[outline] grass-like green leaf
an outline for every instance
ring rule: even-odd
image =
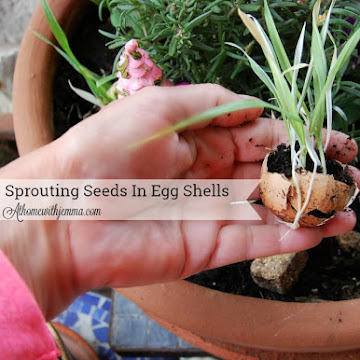
[[[261,47],[270,67],[273,80],[276,90],[275,96],[281,109],[283,110],[282,113],[293,114],[297,114],[297,107],[294,101],[287,81],[281,70],[277,57],[277,47],[273,47],[271,41],[266,35],[264,30],[256,19],[244,13],[238,9],[238,13],[244,23]],[[303,126],[297,121],[293,122],[288,116],[283,117],[288,133],[290,139],[291,135],[289,131],[290,127],[289,120],[298,137],[301,146],[305,146],[305,135]],[[271,17],[270,11],[266,16]]]
[[[66,35],[59,24],[49,6],[47,0],[42,0],[42,4],[45,15],[50,27],[59,46],[54,44],[39,33],[34,32],[35,35],[48,44],[54,47],[57,52],[66,59],[71,66],[84,77],[95,98],[96,98],[104,105],[114,100],[114,97],[109,96],[108,91],[110,89],[111,85],[110,81],[115,78],[111,76],[104,78],[88,69],[79,62],[71,49]],[[77,89],[70,85],[73,90],[78,94],[84,95],[83,90]],[[89,95],[82,98],[90,99]],[[91,99],[90,103],[94,103],[94,99]]]
[[[331,86],[337,74],[351,55],[356,47],[360,40],[360,28],[353,33],[344,46],[338,56],[335,62],[331,67],[328,74],[323,90],[318,98],[318,102],[315,107],[314,112],[314,117],[318,115],[321,111],[321,103],[323,104],[325,100],[326,93]]]
[[[57,21],[46,0],[42,0],[42,5],[45,15],[45,16],[54,35],[57,41],[63,50],[67,53],[69,57],[71,57],[74,62],[79,64],[80,65],[78,61],[73,53],[71,49],[68,41],[66,35]]]
[[[172,126],[166,127],[166,128],[155,133],[150,136],[130,145],[129,144],[129,148],[134,148],[147,143],[155,140],[172,133],[184,130],[190,127],[210,120],[222,115],[241,110],[253,108],[267,108],[279,112],[284,112],[284,110],[277,106],[261,100],[255,99],[243,99],[241,100],[222,105],[209,109],[199,114],[195,115]],[[286,113],[286,116],[290,117],[293,121],[302,124],[302,120],[295,115],[290,113]]]
[[[79,64],[73,60],[74,59],[70,56],[63,50],[54,44],[49,40],[39,33],[35,31],[33,31],[34,35],[35,35],[43,41],[54,48],[60,55],[64,57],[71,66],[72,66],[77,72],[79,68]]]
[[[91,93],[82,89],[76,87],[72,85],[70,81],[68,81],[70,88],[78,95],[85,100],[101,108],[102,107],[105,105],[97,98]]]
[[[303,54],[304,42],[306,26],[306,23],[304,23],[295,49],[294,60],[293,64],[296,66],[301,63]],[[298,96],[298,92],[297,81],[298,77],[299,69],[295,69],[293,73],[291,84],[291,90],[294,101],[296,101]]]
[[[280,64],[283,73],[285,73],[291,66],[290,62],[285,49],[279,35],[273,18],[271,15],[270,9],[267,0],[264,0],[264,15],[271,42],[274,48]],[[289,83],[291,84],[292,73],[288,73],[289,77]]]
[[[299,70],[300,69],[306,68],[309,67],[309,64],[305,63],[300,63],[296,64],[288,68],[287,70],[283,71],[283,73],[281,74],[285,75],[290,72],[294,72]]]
[[[331,15],[333,12],[333,10],[336,0],[332,0],[331,2],[325,18],[325,20],[322,27],[321,34],[323,44],[325,44],[326,38],[328,33],[330,20]]]
[[[105,76],[96,81],[96,86],[99,87],[100,87],[113,81],[117,79],[117,75],[115,74],[111,74],[107,76]]]
[[[245,50],[240,47],[236,44],[231,43],[227,43],[227,44],[240,50],[247,58],[250,63],[250,65],[255,74],[260,78],[270,91],[277,100],[279,96],[278,94],[275,86],[271,79],[268,75],[261,67],[258,63],[247,54]]]
[[[314,7],[312,18],[312,28],[311,51],[311,57],[313,68],[313,80],[314,98],[316,103],[320,104],[318,113],[314,114],[313,117],[311,127],[311,131],[315,132],[317,135],[321,136],[321,130],[323,125],[324,113],[325,110],[324,101],[320,103],[318,100],[323,89],[326,81],[327,73],[327,62],[322,39],[318,28],[317,23],[319,20],[320,8],[321,0],[317,0]]]
[[[324,151],[325,153],[327,149],[330,141],[330,136],[332,127],[333,119],[333,95],[332,91],[333,87],[333,82],[326,93],[325,101],[326,103],[326,117],[327,129],[328,129],[324,146]],[[331,41],[333,45],[333,54],[331,63],[330,68],[334,66],[336,62],[337,58],[337,49],[335,41],[333,37],[330,32],[328,34]]]
[[[213,11],[211,10],[209,10],[191,21],[190,21],[184,29],[184,32],[186,32],[192,29],[200,24],[207,18],[211,15]]]

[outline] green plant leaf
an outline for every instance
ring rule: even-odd
[[[68,55],[68,56],[72,58],[73,62],[78,63],[78,61],[70,48],[66,35],[59,24],[49,6],[47,1],[46,0],[42,0],[42,5],[45,15],[45,16],[54,35],[56,39],[59,44]]]
[[[302,59],[304,44],[305,33],[306,27],[306,23],[304,23],[299,37],[297,43],[295,50],[294,59],[294,66],[295,66],[301,63]],[[291,91],[294,101],[296,101],[297,97],[301,98],[301,94],[298,94],[297,80],[298,78],[299,69],[295,69],[292,78],[291,87]],[[305,106],[302,101],[301,105],[305,110],[307,106]],[[299,105],[296,109],[300,110]]]
[[[110,75],[103,77],[96,81],[96,83],[95,83],[97,87],[100,87],[108,83],[109,83],[114,80],[117,79],[117,75],[115,74],[110,74]]]
[[[77,71],[79,71],[79,65],[76,61],[75,63],[72,58],[63,50],[54,44],[49,40],[39,33],[35,31],[32,31],[34,35],[35,35],[43,41],[54,48],[60,55],[64,57],[71,66]]]
[[[68,61],[71,66],[83,76],[92,92],[95,97],[104,104],[107,104],[113,100],[107,93],[107,91],[111,85],[106,80],[102,80],[102,77],[83,66],[77,59],[71,49],[65,33],[61,28],[50,8],[46,0],[42,0],[42,4],[46,18],[53,33],[59,45],[58,47],[39,33],[34,32],[35,35],[48,44],[55,48],[56,51]],[[93,99],[91,99],[90,103],[94,103]],[[77,94],[81,93],[78,90]]]
[[[326,109],[326,115],[327,129],[328,129],[324,146],[323,147],[325,153],[327,149],[330,141],[330,137],[332,128],[333,118],[333,95],[332,91],[333,87],[333,83],[332,83],[327,92],[325,97]],[[331,41],[333,45],[333,54],[331,63],[330,68],[334,66],[336,62],[337,58],[337,49],[335,41],[333,37],[330,32],[328,34]]]
[[[297,113],[297,107],[294,101],[287,81],[283,75],[277,59],[276,50],[273,49],[271,42],[266,35],[264,30],[256,19],[244,13],[238,9],[238,13],[244,23],[261,47],[270,67],[273,80],[276,90],[276,94],[273,94],[278,102],[279,106],[282,110],[282,113],[291,114],[296,114],[295,118],[298,118]],[[293,127],[299,139],[300,145],[305,145],[305,136],[302,121],[301,124],[297,121],[293,121],[287,116],[283,116],[283,120],[285,123],[288,133],[289,138],[291,138],[290,125]],[[271,13],[267,15],[271,17]]]
[[[258,76],[267,87],[276,99],[278,99],[278,93],[276,88],[270,77],[268,75],[260,66],[260,65],[246,53],[244,49],[237,45],[232,43],[227,43],[227,44],[236,48],[240,50],[247,58],[250,63],[250,65],[255,74]]]
[[[319,104],[319,109],[318,113],[314,114],[312,119],[311,130],[318,135],[323,125],[324,113],[324,101],[320,102],[319,99],[321,93],[324,87],[326,80],[328,66],[327,65],[326,57],[324,49],[323,41],[320,34],[317,24],[319,17],[319,15],[321,0],[317,0],[314,6],[312,17],[312,28],[311,51],[311,61],[313,68],[313,80],[314,96],[315,102]]]
[[[284,75],[289,72],[295,72],[295,71],[300,69],[309,67],[309,64],[303,63],[299,63],[290,67],[282,73]]]
[[[360,28],[358,28],[351,36],[343,47],[341,51],[338,56],[337,60],[335,62],[331,67],[329,71],[327,79],[314,110],[314,117],[318,115],[321,111],[321,104],[325,102],[326,93],[331,86],[337,74],[351,55],[356,47],[360,40]]]
[[[197,26],[201,23],[212,14],[213,11],[211,10],[209,10],[196,18],[192,20],[184,27],[183,31],[186,32],[190,31],[193,28]]]
[[[85,100],[101,108],[102,107],[105,105],[97,98],[91,93],[82,89],[75,87],[71,84],[70,79],[68,82],[71,89],[79,96]]]
[[[270,39],[274,48],[280,64],[280,66],[284,74],[291,66],[290,62],[285,49],[277,31],[275,23],[271,14],[269,6],[267,0],[264,0],[264,14],[267,27],[269,33]],[[292,74],[289,73],[288,75],[289,82],[291,85]]]
[[[130,145],[129,144],[129,148],[134,148],[155,140],[174,132],[183,130],[190,127],[204,122],[215,118],[222,115],[236,111],[253,108],[267,108],[279,112],[284,112],[284,110],[279,107],[264,101],[256,99],[243,99],[241,100],[222,105],[209,109],[199,114],[195,115],[172,126],[170,126],[153,134],[150,136]],[[302,120],[295,115],[290,113],[285,112],[287,116],[291,118],[295,122],[302,125]]]
[[[332,0],[328,9],[327,12],[324,23],[323,24],[321,32],[321,37],[324,45],[325,43],[329,28],[330,19],[336,0]]]

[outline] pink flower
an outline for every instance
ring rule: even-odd
[[[118,68],[119,70],[117,74],[118,80],[116,86],[119,92],[118,97],[119,98],[133,94],[144,87],[154,85],[156,80],[160,79],[162,76],[162,72],[153,62],[149,57],[145,50],[139,48],[136,40],[132,39],[126,43],[124,52],[120,58]]]

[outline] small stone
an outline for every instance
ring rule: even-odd
[[[304,268],[308,259],[308,255],[306,251],[302,252],[278,255],[268,257],[255,259],[251,265],[251,275],[254,282],[261,287],[284,295],[297,281],[301,272]]]
[[[350,231],[349,233],[335,237],[341,249],[345,250],[346,251],[350,251],[355,250],[360,252],[360,233],[356,231]]]

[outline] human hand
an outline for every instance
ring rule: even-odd
[[[90,289],[104,286],[119,287],[169,281],[183,278],[200,271],[248,259],[282,253],[299,251],[317,245],[322,238],[347,232],[355,225],[355,218],[352,212],[339,213],[325,225],[317,228],[293,230],[280,242],[282,235],[288,231],[288,227],[277,222],[274,216],[259,205],[257,209],[263,221],[246,225],[230,221],[38,221],[0,225],[6,227],[2,247],[32,290],[45,315],[50,318],[65,307],[76,296]],[[251,109],[232,113],[179,133],[174,133],[130,150],[130,145],[168,126],[209,108],[239,99],[239,96],[216,85],[193,85],[179,88],[147,88],[132,96],[116,102],[71,129],[61,138],[47,146],[13,163],[2,171],[1,178],[17,177],[30,178],[44,177],[51,178],[97,178],[101,179],[180,178],[258,178],[262,159],[272,149],[287,138],[283,123],[273,119],[259,119],[262,109]],[[329,155],[343,162],[351,161],[357,154],[356,142],[334,131]],[[360,179],[359,171],[353,170],[354,179]],[[331,152],[336,142],[336,152]]]

